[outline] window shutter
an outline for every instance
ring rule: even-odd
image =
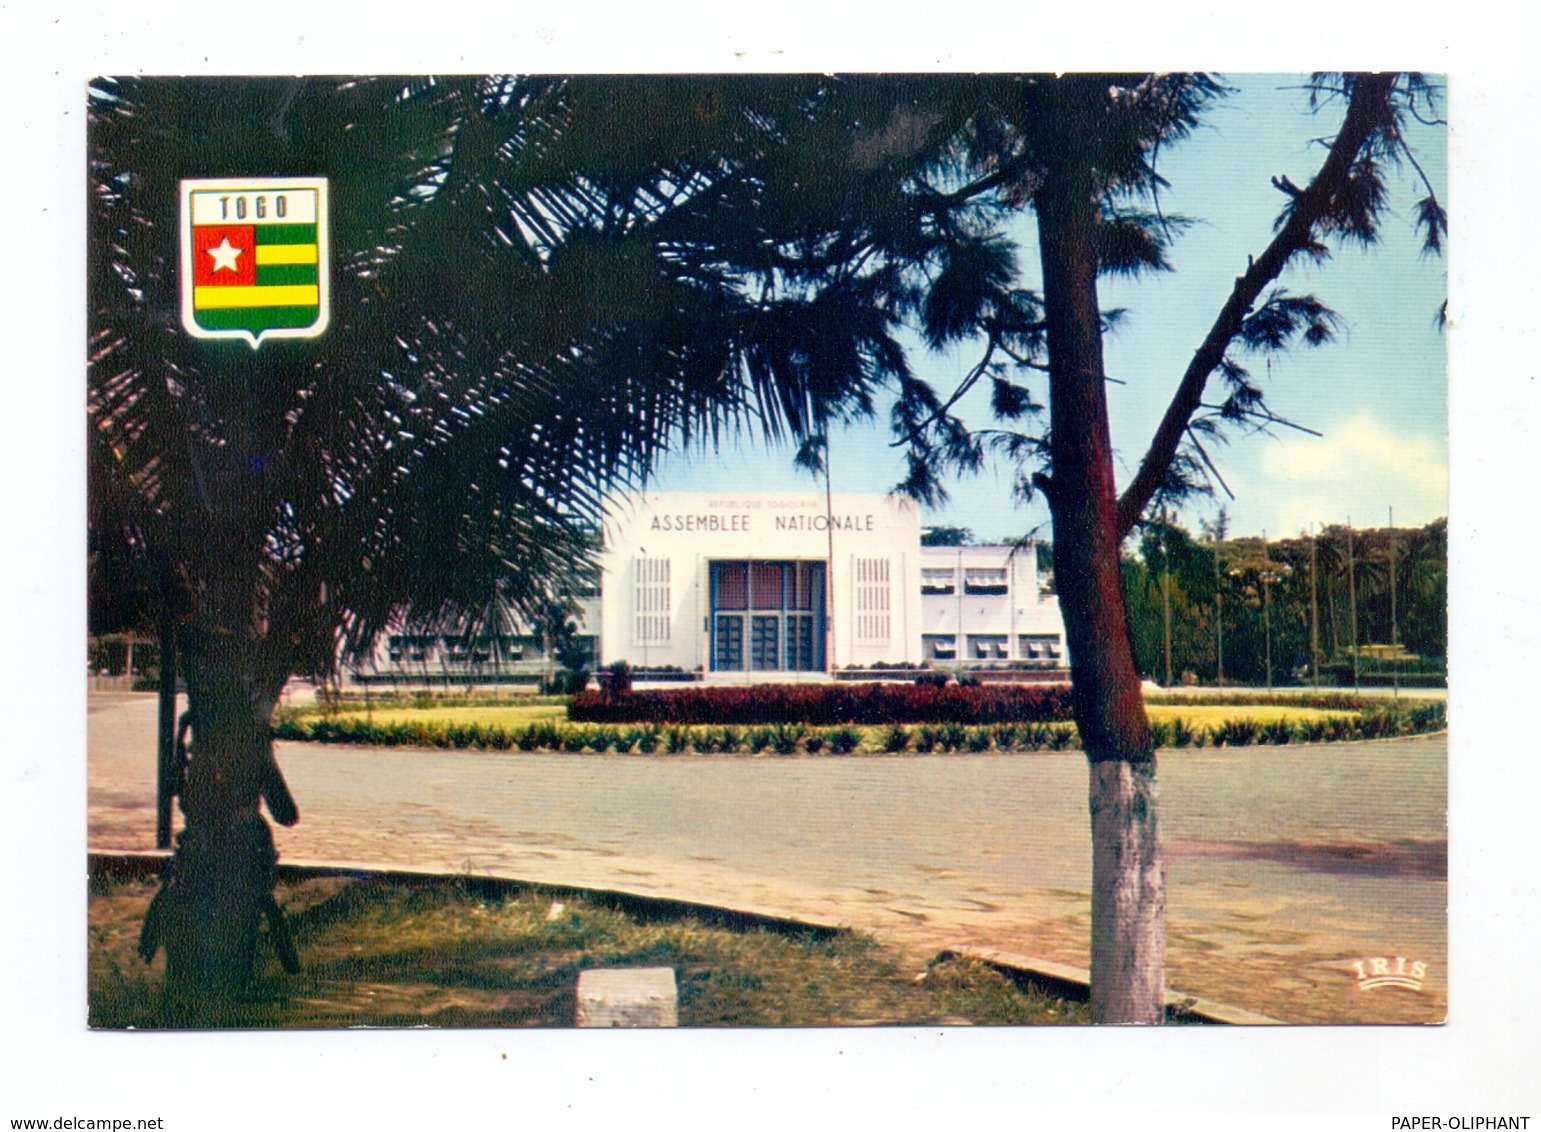
[[[891,637],[891,607],[890,562],[889,558],[854,558],[855,581],[854,594],[856,639],[861,642],[872,644],[888,643]]]
[[[665,557],[638,556],[634,560],[633,644],[644,646],[665,643],[671,640],[672,613],[671,560]]]

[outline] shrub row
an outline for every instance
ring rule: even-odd
[[[275,723],[274,738],[310,742],[454,749],[675,754],[687,753],[812,754],[849,755],[860,749],[864,736],[856,726],[816,727],[799,722],[745,727],[734,725],[536,723],[512,728],[476,724],[374,723],[362,719],[286,718]],[[1075,745],[1075,726],[1065,723],[970,725],[951,723],[909,727],[893,724],[881,735],[878,748],[888,753],[917,752],[1060,750]]]
[[[465,691],[397,690],[361,694],[353,691],[340,692],[323,688],[318,690],[316,704],[326,710],[351,711],[378,709],[409,708],[419,710],[464,707],[535,706],[566,705],[566,696],[521,693],[503,695]],[[281,712],[302,711],[306,709],[280,708]]]
[[[1334,711],[1350,711],[1373,710],[1380,706],[1386,706],[1386,701],[1377,697],[1366,697],[1350,691],[1323,690],[1309,692],[1276,694],[1271,696],[1245,692],[1231,692],[1181,693],[1157,692],[1145,695],[1144,702],[1149,705],[1172,706],[1230,706],[1254,708],[1260,706],[1298,707]]]
[[[817,754],[848,755],[862,747],[863,735],[855,726],[813,726],[801,722],[751,726],[638,723],[631,725],[544,722],[509,728],[481,724],[374,723],[364,719],[282,718],[274,727],[275,738],[313,742],[454,749],[678,754],[683,753]],[[1195,726],[1180,718],[1151,724],[1152,743],[1159,748],[1233,747],[1270,744],[1338,742],[1427,733],[1445,727],[1445,704],[1435,703],[1400,709],[1375,710],[1356,716],[1297,722],[1234,720],[1211,726]],[[1028,721],[965,725],[960,723],[891,724],[877,733],[865,749],[890,753],[1058,751],[1079,745],[1073,723]]]
[[[639,691],[607,698],[600,694],[581,694],[570,700],[568,712],[571,721],[594,723],[671,723],[697,725],[798,723],[809,726],[906,724],[966,719],[976,724],[1065,721],[1071,718],[1071,697],[1069,685],[928,686],[869,683],[848,685],[814,684],[804,685],[776,684]]]
[[[1421,734],[1442,730],[1446,725],[1445,705],[1440,702],[1418,704],[1410,708],[1395,707],[1367,710],[1358,715],[1296,721],[1283,720],[1265,721],[1242,719],[1226,721],[1217,725],[1194,727],[1182,718],[1151,722],[1152,745],[1158,748],[1226,747],[1355,741]]]

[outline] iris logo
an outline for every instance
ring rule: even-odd
[[[1413,961],[1401,956],[1392,958],[1372,957],[1353,961],[1353,966],[1357,974],[1357,984],[1361,992],[1391,987],[1400,987],[1421,992],[1428,965],[1421,961]]]

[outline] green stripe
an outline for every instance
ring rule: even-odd
[[[260,286],[303,284],[314,284],[318,282],[317,266],[313,264],[298,264],[294,265],[257,265],[255,283]]]
[[[208,330],[243,329],[255,332],[272,329],[309,327],[319,319],[319,307],[270,307],[266,308],[242,308],[195,311],[195,317],[198,324]]]
[[[308,244],[317,242],[317,226],[313,224],[260,224],[255,226],[256,242],[260,244]]]

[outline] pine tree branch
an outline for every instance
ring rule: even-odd
[[[954,405],[973,387],[987,370],[995,352],[1001,345],[993,333],[988,340],[986,352],[972,370],[962,379],[949,398],[924,420],[912,428],[904,435],[890,442],[890,447],[899,447],[919,441],[930,427],[945,418]]]
[[[1027,356],[1017,352],[992,335],[992,339],[998,348],[1017,364],[1023,367],[1046,373],[1050,372],[1050,367],[1046,364],[1033,361]]]
[[[1418,174],[1425,187],[1431,196],[1436,195],[1434,187],[1427,174],[1408,145],[1404,142],[1401,147],[1403,154]]]
[[[1322,432],[1289,420],[1266,410],[1240,409],[1242,415],[1266,422],[1260,429],[1265,429],[1267,424],[1279,424],[1319,438],[1325,436]],[[1199,406],[1223,415],[1225,411],[1223,406],[1206,403]]]
[[[936,215],[971,202],[984,194],[1017,180],[1031,169],[1030,155],[1022,154],[1011,159],[989,174],[951,192],[943,193],[925,186],[930,192],[920,202],[916,210],[922,215]]]
[[[1236,497],[1221,473],[1190,427],[1185,430],[1190,440],[1205,466],[1218,482],[1228,498],[1234,501]]]
[[[1118,530],[1121,538],[1131,531],[1158,488],[1178,448],[1194,413],[1198,410],[1208,380],[1264,288],[1276,279],[1295,255],[1311,247],[1315,225],[1327,215],[1338,194],[1345,188],[1357,157],[1384,119],[1384,109],[1398,77],[1395,73],[1358,75],[1342,127],[1315,179],[1294,197],[1289,215],[1270,244],[1236,280],[1232,293],[1187,367],[1135,477],[1118,500]]]

